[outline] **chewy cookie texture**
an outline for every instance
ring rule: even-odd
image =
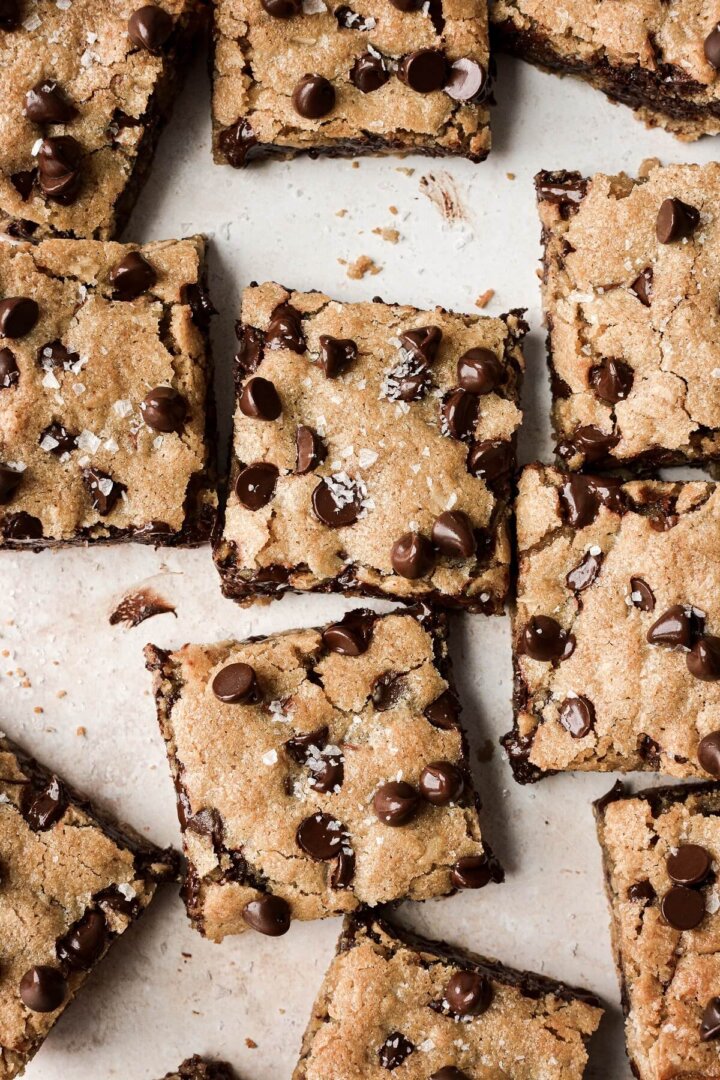
[[[581,1080],[588,1059],[586,1045],[603,1015],[595,996],[539,975],[511,970],[496,962],[411,935],[370,914],[347,920],[337,951],[314,1006],[293,1080],[383,1080],[390,1071],[409,1080],[539,1080]]]
[[[85,800],[2,737],[0,741],[0,835],[2,839],[2,877],[0,881],[0,924],[3,946],[0,973],[0,1079],[7,1080],[19,1075],[38,1049],[57,1019],[118,935],[124,932],[149,904],[159,881],[175,879],[178,858],[171,852],[158,850],[130,830],[99,818]]]
[[[420,900],[502,880],[502,872],[481,840],[477,798],[472,788],[457,701],[448,681],[444,620],[426,613],[379,616],[361,609],[322,630],[300,630],[242,643],[229,641],[212,646],[187,645],[173,654],[148,645],[145,656],[154,675],[159,720],[175,783],[188,868],[184,891],[189,915],[195,927],[214,941],[249,928],[275,937],[286,932],[292,919],[315,919],[403,898]]]
[[[9,243],[0,244],[0,547],[40,547],[84,541],[136,540],[155,544],[200,542],[208,538],[217,502],[209,480],[209,356],[206,343],[207,318],[211,310],[202,283],[204,241],[197,239],[151,243],[141,248],[91,241],[48,240],[37,245]]]
[[[237,1080],[236,1074],[225,1062],[211,1062],[194,1055],[183,1062],[175,1072],[167,1074],[163,1080]]]
[[[214,149],[216,161],[240,167],[258,156],[288,157],[298,153],[337,156],[408,151],[433,155],[458,154],[480,162],[490,151],[489,104],[490,93],[487,9],[482,0],[456,0],[452,3],[423,3],[419,0],[361,0],[350,5],[313,0],[216,0],[214,27]]]
[[[319,293],[292,293],[273,283],[246,289],[238,332],[241,347],[236,360],[237,403],[229,489],[214,548],[225,594],[241,601],[282,595],[285,590],[335,591],[405,600],[426,599],[487,614],[501,611],[508,586],[510,555],[507,514],[516,433],[521,417],[518,400],[523,364],[520,342],[527,328],[518,312],[495,319],[374,303],[340,304]]]
[[[517,504],[519,563],[518,595],[513,632],[515,675],[515,728],[503,739],[517,780],[524,783],[556,770],[653,770],[679,777],[720,776],[720,554],[720,486],[706,482],[673,483],[638,481],[624,484],[610,477],[570,474],[536,464],[522,473]]]
[[[0,225],[16,236],[35,239],[53,234],[106,240],[120,234],[150,163],[159,131],[170,110],[175,87],[185,68],[192,41],[201,35],[201,7],[195,0],[163,0],[163,5],[143,4],[141,0],[115,0],[111,5],[94,0],[3,0],[0,16],[0,69],[4,73],[0,106]]]
[[[625,797],[619,782],[608,796],[596,803],[598,833],[604,857],[613,942],[625,1013],[627,1050],[637,1080],[667,1080],[672,1077],[713,1079],[720,1076],[720,998],[718,994],[720,971],[720,902],[715,873],[720,856],[720,784],[712,783],[660,788]]]
[[[717,303],[720,280],[720,164],[654,167],[644,179],[599,174],[586,179],[575,173],[539,173],[536,182],[545,249],[543,290],[553,391],[553,415],[559,454],[570,468],[633,465],[648,467],[720,458],[720,316]]]
[[[698,4],[691,0],[629,0],[620,4],[612,0],[572,0],[560,6],[541,0],[490,0],[493,38],[500,47],[540,66],[564,74],[578,75],[606,93],[613,100],[629,105],[647,125],[664,127],[686,141],[720,132],[720,29],[718,8],[713,4]]]

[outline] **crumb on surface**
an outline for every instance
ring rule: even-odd
[[[394,215],[398,215],[399,211],[396,205],[392,204],[388,207],[389,212]]]
[[[380,236],[384,240],[393,244],[397,244],[400,238],[400,234],[398,230],[394,228],[382,227],[377,227],[372,230],[373,234]]]
[[[511,181],[516,179],[516,174],[513,172],[506,172],[506,178]]]
[[[647,177],[654,169],[662,166],[661,160],[657,157],[650,157],[642,160],[638,170],[638,176],[643,179]]]
[[[250,1049],[255,1049],[258,1045],[253,1039],[248,1037],[245,1040],[246,1047]]]
[[[343,208],[336,211],[336,216],[342,218],[346,216],[348,212],[347,208]]]
[[[86,736],[87,732],[85,726],[78,726],[75,731],[76,736],[82,737]]]
[[[340,260],[347,268],[346,272],[348,277],[354,280],[361,280],[368,274],[376,275],[380,273],[382,268],[376,264],[372,258],[366,255],[362,255],[350,263],[346,263]]]
[[[487,289],[476,298],[475,302],[475,306],[483,310],[488,305],[495,295],[495,289]]]

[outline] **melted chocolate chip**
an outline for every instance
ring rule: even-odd
[[[346,614],[341,621],[330,625],[323,631],[322,637],[324,645],[332,652],[347,656],[358,656],[364,654],[369,647],[372,637],[376,617],[373,612],[366,610],[358,610]]]
[[[630,582],[631,593],[630,595],[631,601],[637,609],[647,612],[652,612],[655,607],[655,597],[653,591],[644,579],[637,577],[631,577]]]
[[[708,1002],[704,1010],[700,1027],[700,1038],[702,1042],[706,1042],[720,1038],[720,997],[713,997]],[[716,57],[717,63],[712,66],[720,67],[720,31],[714,31],[717,36]]]
[[[398,71],[399,77],[412,89],[419,93],[425,94],[442,89],[448,78],[448,64],[445,55],[442,51],[431,48],[423,48],[406,55],[401,62]]]
[[[720,778],[720,731],[713,731],[704,737],[700,742],[698,748],[698,761],[701,767],[707,772],[713,776]]]
[[[243,920],[254,930],[265,935],[274,937],[283,935],[289,930],[291,918],[290,908],[287,902],[280,897],[264,892],[246,904],[242,912]]]
[[[674,885],[662,898],[660,906],[661,913],[666,923],[674,929],[681,931],[685,931],[693,929],[701,923],[705,914],[705,899],[702,893],[681,885]]]
[[[576,208],[585,196],[587,192],[587,180],[578,173],[565,173],[560,176],[556,174],[542,171],[535,179],[535,184],[538,200],[555,204],[563,209]]]
[[[141,414],[147,426],[156,431],[166,433],[181,432],[188,411],[187,400],[178,391],[169,386],[158,386],[148,393],[140,405]]]
[[[356,59],[350,72],[350,81],[363,94],[373,93],[382,87],[388,81],[390,74],[386,67],[382,57],[374,55],[368,52],[360,56]]]
[[[654,901],[656,897],[656,892],[649,880],[645,879],[634,883],[628,889],[627,896],[632,902],[650,903]]]
[[[329,814],[317,812],[301,822],[296,832],[296,841],[300,848],[312,858],[318,861],[325,861],[336,858],[340,854],[343,843],[347,845],[347,833],[343,825]]]
[[[23,472],[0,462],[0,504],[6,504],[10,502],[15,492],[21,484],[23,477]]]
[[[603,506],[614,513],[622,514],[624,507],[624,497],[621,481],[612,479],[587,475],[574,475],[564,479],[558,491],[561,508],[565,520],[574,528],[583,528],[592,523]]]
[[[302,13],[302,5],[301,0],[261,0],[262,6],[267,14],[276,19],[289,19]]]
[[[453,763],[446,761],[435,761],[428,764],[422,771],[419,782],[420,792],[425,800],[436,806],[444,806],[457,801],[460,797],[464,789],[464,779],[462,771]]]
[[[654,273],[652,267],[646,267],[632,283],[630,287],[642,304],[647,307],[650,307],[653,299],[653,281]]]
[[[686,655],[686,664],[689,672],[696,678],[703,681],[717,681],[720,677],[720,638],[707,635],[698,640]]]
[[[399,336],[401,347],[414,359],[428,365],[433,365],[442,339],[442,331],[438,327],[430,325],[411,329],[403,332]]]
[[[222,131],[219,136],[219,147],[229,164],[234,168],[243,168],[247,161],[252,159],[258,141],[249,122],[244,118],[240,118],[236,123]]]
[[[107,943],[108,937],[106,922],[101,911],[91,909],[84,914],[56,944],[56,952],[59,959],[73,969],[82,970],[89,970],[102,954]]]
[[[350,887],[355,874],[355,856],[353,852],[349,851],[341,851],[337,858],[333,869],[330,876],[330,886],[334,889],[345,889]]]
[[[374,706],[378,711],[387,711],[396,707],[403,699],[406,688],[406,681],[403,675],[392,671],[388,671],[378,677],[372,685],[371,696]]]
[[[681,844],[676,851],[668,856],[666,861],[668,876],[677,884],[689,886],[701,884],[709,875],[712,865],[712,860],[706,849],[699,845],[693,844]]]
[[[702,621],[694,612],[690,606],[677,604],[672,606],[657,619],[647,632],[646,639],[651,644],[689,649],[698,633],[702,631]]]
[[[459,704],[455,695],[450,690],[446,690],[424,710],[424,715],[433,726],[445,730],[452,730],[457,728],[459,724]]]
[[[583,738],[592,730],[595,720],[595,709],[591,701],[587,697],[576,695],[566,697],[561,706],[558,717],[559,722],[570,734],[574,738]]]
[[[614,358],[608,358],[603,360],[601,364],[593,368],[590,373],[590,385],[601,400],[614,404],[627,398],[633,385],[634,379],[634,373],[632,368],[623,362]]]
[[[109,271],[109,281],[113,288],[113,300],[124,301],[130,301],[135,299],[146,292],[155,285],[157,278],[155,270],[139,252],[135,251],[129,253]]]
[[[373,808],[378,819],[386,825],[393,827],[401,826],[409,822],[417,813],[420,801],[420,795],[417,789],[405,781],[391,781],[380,786],[376,791],[373,798]]]
[[[450,393],[445,402],[442,409],[444,422],[450,435],[454,438],[460,440],[469,438],[473,435],[478,414],[479,404],[477,396],[459,387]]]
[[[299,764],[304,765],[313,748],[320,751],[325,747],[329,733],[328,726],[323,726],[314,731],[294,736],[287,740],[284,745],[289,755]]]
[[[459,859],[454,865],[451,872],[451,881],[454,887],[460,889],[477,889],[485,887],[493,878],[492,868],[487,858],[483,856],[470,856]]]
[[[39,965],[29,969],[22,977],[19,986],[19,994],[25,1006],[35,1012],[44,1013],[54,1012],[65,1002],[68,992],[67,983],[62,973],[57,968],[46,965]]]
[[[577,593],[582,592],[593,584],[599,575],[604,556],[599,547],[593,547],[584,555],[582,560],[566,575],[566,583],[569,589]]]
[[[18,384],[20,375],[15,356],[8,347],[0,350],[0,390],[5,389]]]
[[[37,359],[44,369],[61,368],[64,370],[69,370],[80,361],[79,354],[70,350],[58,339],[44,345],[38,350]]]
[[[55,80],[47,79],[36,83],[25,95],[25,115],[33,122],[40,125],[46,124],[63,123],[70,121],[77,116],[77,110],[66,98],[61,88]]]
[[[197,326],[206,331],[209,329],[211,317],[217,313],[208,294],[202,286],[196,283],[190,283],[182,286],[180,290],[180,299],[182,303],[190,307],[192,320]]]
[[[51,777],[43,789],[26,788],[24,794],[21,807],[22,815],[31,828],[37,831],[47,831],[62,818],[68,805],[68,798],[63,785],[57,777]]]
[[[273,310],[265,338],[266,347],[270,349],[288,349],[297,353],[301,353],[305,351],[306,344],[302,326],[302,317],[300,312],[289,303],[281,303]]]
[[[389,1035],[378,1052],[380,1066],[386,1070],[391,1071],[400,1066],[415,1049],[415,1045],[398,1030]]]
[[[154,55],[160,54],[173,29],[173,20],[169,13],[157,6],[149,4],[135,11],[128,20],[128,35],[133,43]]]
[[[431,535],[432,541],[441,554],[456,558],[467,559],[474,555],[477,545],[472,523],[467,515],[461,511],[449,511],[440,515],[434,522]]]
[[[38,518],[23,511],[5,516],[2,523],[2,530],[6,539],[17,540],[33,540],[42,538],[43,534],[42,524]]]
[[[484,440],[473,444],[467,459],[467,469],[472,476],[482,479],[490,490],[494,492],[500,491],[507,486],[513,466],[513,450],[509,441],[501,440]]]
[[[663,244],[668,244],[691,236],[699,222],[699,210],[677,198],[667,198],[662,203],[659,210],[656,223],[656,232],[658,241]]]
[[[53,421],[42,433],[39,441],[41,445],[45,443],[44,449],[49,450],[53,455],[61,457],[74,451],[77,447],[77,436],[69,432],[61,423]]]
[[[321,754],[310,755],[306,763],[310,772],[309,784],[312,789],[321,793],[337,792],[344,782],[344,765],[342,755],[337,749],[333,753],[328,750]]]
[[[506,381],[506,372],[501,362],[491,350],[484,348],[472,348],[462,355],[457,363],[457,378],[460,387],[473,394],[480,395],[491,393]]]
[[[459,1016],[477,1016],[487,1011],[493,1001],[493,990],[489,979],[481,973],[476,971],[461,971],[454,974],[447,983],[444,992],[444,998],[452,1013]]]
[[[320,364],[327,378],[333,378],[345,371],[357,358],[358,352],[356,343],[349,339],[339,339],[326,335],[321,335],[319,339],[320,351]]]
[[[449,76],[445,85],[445,91],[453,100],[463,102],[479,102],[483,100],[487,89],[487,73],[481,64],[474,60],[467,58],[461,58],[452,63]]]
[[[312,505],[317,518],[324,524],[332,528],[337,528],[350,526],[358,520],[362,507],[360,494],[355,485],[343,482],[334,477],[322,479],[312,492]]]
[[[566,660],[574,652],[575,638],[564,629],[555,619],[542,615],[532,617],[526,624],[521,634],[520,641],[520,651],[534,660],[545,662]]]
[[[422,534],[414,532],[409,532],[404,534],[392,545],[390,558],[393,569],[399,575],[410,580],[416,580],[427,575],[434,568],[435,556],[431,542]]]
[[[292,103],[295,110],[301,117],[311,120],[317,120],[325,116],[332,111],[335,105],[335,91],[331,83],[322,76],[314,74],[306,74],[296,85],[292,95]]]
[[[235,492],[240,502],[249,510],[256,511],[262,508],[274,498],[279,472],[276,466],[270,463],[259,462],[247,466],[240,470],[235,482]]]
[[[309,427],[300,424],[296,430],[296,463],[295,472],[299,475],[304,475],[314,470],[318,465],[324,461],[327,455],[327,449],[321,437]]]
[[[270,380],[257,376],[248,380],[243,389],[239,399],[239,406],[244,415],[264,421],[274,421],[282,414],[282,404],[274,384]]]
[[[431,1074],[429,1080],[470,1080],[468,1074],[454,1066],[445,1066]]]
[[[92,508],[101,516],[106,516],[111,512],[120,498],[121,494],[125,489],[124,485],[116,481],[108,474],[97,469],[85,468],[82,474],[83,480],[90,496]]]
[[[250,665],[242,662],[236,662],[227,665],[218,671],[213,680],[212,685],[213,692],[218,699],[227,704],[256,704],[262,699],[262,695],[254,668]]]
[[[64,206],[70,205],[78,198],[81,182],[81,168],[82,150],[79,143],[70,135],[45,138],[41,144],[38,153],[38,184],[46,198]]]
[[[0,334],[11,339],[17,339],[25,336],[36,326],[39,316],[39,307],[35,300],[27,297],[9,297],[0,301]]]
[[[593,464],[608,458],[612,450],[619,444],[620,436],[605,433],[595,426],[591,425],[578,427],[573,438],[562,442],[558,446],[558,453],[563,457],[570,457],[576,454],[582,455],[587,463]]]

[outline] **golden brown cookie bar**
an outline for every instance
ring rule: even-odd
[[[210,1061],[196,1055],[184,1061],[175,1072],[167,1074],[163,1080],[236,1080],[236,1075],[227,1063]]]
[[[369,913],[349,918],[313,1010],[292,1080],[381,1080],[396,1069],[403,1080],[539,1080],[581,1080],[588,1058],[586,1045],[603,1015],[595,996],[541,975],[507,969],[501,963],[414,936]]]
[[[611,100],[629,105],[648,126],[661,126],[685,141],[720,132],[720,25],[720,10],[716,3],[697,4],[692,0],[631,0],[617,4],[616,0],[569,0],[561,5],[548,4],[546,0],[489,0],[494,41],[501,48],[552,72],[579,76],[607,94]]]
[[[495,319],[381,303],[340,304],[319,293],[292,293],[273,283],[245,290],[236,369],[237,405],[229,489],[214,551],[225,594],[241,601],[282,595],[287,590],[335,591],[405,600],[425,599],[487,613],[501,612],[509,580],[508,500],[516,433],[521,417],[518,401],[523,364],[520,342],[527,329],[519,311]]]
[[[710,1080],[720,1077],[720,899],[715,875],[720,857],[720,784],[710,783],[652,789],[627,796],[619,782],[606,797],[595,803],[599,841],[603,851],[614,949],[626,1022],[627,1049],[634,1075],[640,1080],[666,1080],[683,1077]]]
[[[213,940],[251,928],[274,937],[287,932],[291,919],[315,919],[403,898],[420,900],[502,880],[502,871],[483,842],[456,697],[449,682],[445,620],[426,611],[379,616],[362,609],[325,628],[292,631],[242,643],[230,640],[213,646],[187,645],[172,654],[148,645],[145,656],[154,678],[160,726],[167,745],[188,864],[184,895],[194,927]]]
[[[0,242],[0,547],[46,547],[64,543],[133,540],[156,544],[194,544],[208,539],[217,501],[211,486],[211,442],[213,411],[209,401],[210,363],[206,337],[210,306],[203,285],[204,240],[197,236],[189,240],[158,242],[141,247],[91,241],[49,240],[36,245]]]
[[[186,68],[192,44],[202,37],[202,3],[195,0],[162,0],[162,5],[146,4],[141,0],[115,0],[111,5],[95,0],[3,0],[0,10],[0,69],[4,73],[0,101],[0,225],[19,238],[38,238],[54,234],[108,240],[120,233],[148,170],[159,132],[169,113],[177,85]]]
[[[351,0],[350,4],[320,0],[215,0],[213,124],[215,161],[239,167],[260,156],[286,157],[301,154],[338,156],[409,151],[433,156],[455,154],[481,162],[490,150],[489,107],[490,90],[487,6],[482,0],[424,3],[420,0]]]
[[[614,478],[566,473],[537,464],[522,472],[517,503],[518,594],[513,631],[515,675],[515,727],[503,740],[517,780],[527,783],[556,770],[654,770],[681,778],[720,774],[720,486],[705,482],[621,482]]]
[[[647,467],[720,458],[720,315],[716,301],[720,284],[720,164],[680,165],[652,168],[644,179],[598,174],[589,178],[566,172],[537,174],[536,183],[545,250],[543,288],[553,392],[553,415],[560,456],[570,468],[626,465]]]
[[[179,861],[173,852],[157,849],[125,826],[121,827],[97,814],[86,800],[0,735],[0,848],[2,855],[0,886],[0,935],[3,941],[0,974],[0,1079],[7,1080],[20,1074],[41,1045],[57,1019],[118,935],[122,934],[150,903],[159,881],[175,879]]]

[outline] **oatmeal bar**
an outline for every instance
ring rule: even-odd
[[[167,1074],[163,1080],[235,1080],[236,1075],[227,1063],[209,1061],[196,1055],[183,1062],[175,1072]]]
[[[18,1076],[40,1047],[53,1025],[117,936],[123,933],[151,902],[158,881],[174,879],[178,869],[176,856],[170,851],[160,851],[132,831],[101,818],[82,797],[0,735],[0,848],[2,852],[0,887],[0,935],[3,943],[0,973],[0,1079],[5,1080]]]
[[[603,851],[615,958],[621,985],[628,1053],[634,1076],[641,1080],[668,1080],[682,1077],[709,1080],[720,1077],[720,905],[715,873],[720,857],[720,784],[709,783],[657,788],[626,796],[619,782],[607,796],[595,803],[599,839]]]
[[[94,0],[4,0],[0,9],[0,70],[4,73],[0,103],[0,225],[17,237],[38,239],[52,234],[107,240],[119,235],[149,168],[160,128],[169,113],[177,85],[186,68],[193,41],[202,36],[202,3],[191,0],[163,0],[162,5],[144,4],[142,0],[115,0],[111,5]]]
[[[570,172],[542,173],[535,177],[545,246],[543,292],[548,328],[548,347],[553,389],[553,413],[559,455],[570,468],[619,466],[652,467],[720,458],[720,315],[717,302],[720,280],[720,164],[680,165],[652,168],[644,179],[598,174],[587,179]]]
[[[214,551],[225,594],[246,603],[259,596],[281,596],[285,590],[336,591],[404,600],[426,599],[485,613],[501,612],[509,580],[508,502],[516,433],[521,417],[518,400],[523,361],[519,343],[528,328],[517,311],[499,318],[426,311],[381,302],[340,304],[319,293],[288,292],[277,284],[267,284],[245,290],[236,369],[237,403],[230,485]]]
[[[550,71],[579,76],[607,94],[611,100],[629,105],[648,126],[661,126],[687,141],[720,132],[720,10],[716,3],[699,4],[691,0],[591,0],[571,0],[559,6],[543,0],[490,0],[493,37],[499,47]]]
[[[154,678],[160,728],[167,744],[188,866],[184,894],[192,924],[215,941],[250,928],[273,937],[287,932],[291,919],[315,919],[403,898],[423,899],[502,880],[502,872],[481,838],[477,798],[473,790],[457,701],[449,681],[445,619],[423,611],[379,616],[362,609],[323,629],[298,630],[244,642],[226,641],[213,646],[187,645],[172,654],[148,645],[145,656]]]
[[[417,937],[369,913],[348,918],[334,958],[320,991],[302,1044],[301,1057],[292,1080],[381,1080],[396,1069],[403,1080],[549,1080],[581,1080],[588,1058],[586,1044],[600,1022],[602,1011],[595,996],[540,975],[508,969],[498,962]]]
[[[720,776],[720,488],[711,482],[622,482],[608,477],[565,473],[537,464],[526,469],[520,478],[517,511],[519,562],[518,599],[514,617],[515,727],[504,739],[517,780],[526,783],[555,770],[653,770],[679,777]]]
[[[202,281],[204,241],[199,238],[153,243],[141,247],[91,241],[48,240],[36,245],[0,242],[0,547],[44,547],[89,541],[133,540],[156,544],[194,544],[208,539],[217,500],[210,485],[212,412],[209,400],[209,352],[206,339],[209,305]]]

